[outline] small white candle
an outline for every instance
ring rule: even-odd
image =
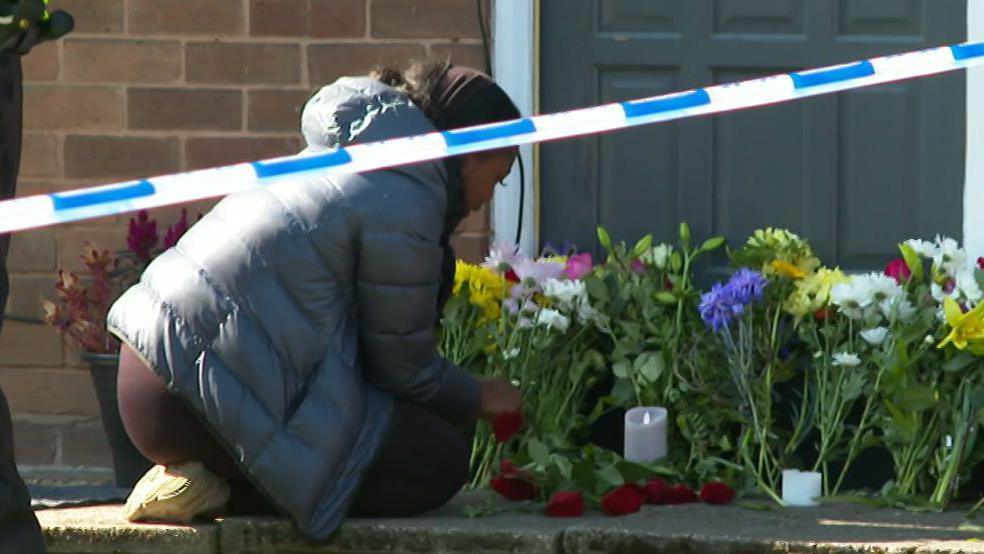
[[[818,503],[814,499],[822,496],[822,474],[818,472],[806,472],[798,470],[784,470],[782,474],[782,494],[783,502],[788,506],[814,506]]]
[[[629,461],[646,463],[655,461],[666,456],[667,452],[667,410],[662,407],[636,407],[627,411],[625,415],[624,458]]]

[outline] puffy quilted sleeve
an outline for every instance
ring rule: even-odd
[[[479,386],[475,377],[441,357],[437,352],[434,323],[437,319],[437,302],[441,280],[443,250],[437,239],[415,227],[412,217],[402,214],[392,214],[384,222],[376,221],[364,225],[360,235],[357,277],[357,287],[362,357],[366,379],[400,399],[423,404],[442,417],[457,424],[476,417],[479,399]]]

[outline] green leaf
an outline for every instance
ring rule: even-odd
[[[978,357],[968,352],[961,352],[945,363],[943,364],[942,369],[948,372],[956,372],[961,370],[978,360]]]
[[[613,374],[617,377],[621,379],[627,379],[631,370],[631,364],[627,361],[620,361],[613,364],[612,369]]]
[[[715,250],[719,248],[723,245],[725,241],[724,237],[719,236],[717,237],[713,237],[704,241],[700,248],[700,251],[705,252],[709,252]]]
[[[599,481],[610,487],[617,487],[622,485],[626,482],[622,475],[614,465],[609,465],[595,471],[595,474]]]
[[[583,279],[587,292],[592,299],[603,301],[609,300],[609,293],[606,284],[599,278],[592,276],[588,276]]]
[[[919,255],[910,247],[904,243],[899,244],[899,249],[910,271],[912,280],[915,282],[919,282],[923,280],[924,275],[923,268],[923,263]]]
[[[534,437],[529,439],[527,447],[530,457],[537,465],[546,466],[549,462],[550,452],[546,445]]]
[[[633,365],[633,369],[651,383],[657,381],[660,376],[663,372],[665,368],[665,362],[660,351],[654,352],[645,352],[637,357]]]
[[[562,477],[568,480],[572,479],[573,463],[565,456],[554,454],[550,456],[550,457],[554,464],[558,469]]]
[[[612,388],[612,395],[615,399],[618,405],[623,406],[629,405],[635,403],[635,390],[631,382],[627,379],[619,379]]]
[[[610,252],[612,251],[612,243],[611,238],[609,234],[604,227],[600,226],[597,229],[597,235],[600,243],[603,248]]]
[[[652,245],[653,239],[652,235],[644,235],[635,245],[632,251],[633,258],[640,258],[651,249]]]
[[[910,386],[903,389],[896,394],[894,399],[896,408],[904,412],[919,412],[933,407],[937,402],[935,397],[934,390],[927,386]]]

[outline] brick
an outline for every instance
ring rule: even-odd
[[[182,0],[178,2],[157,0],[130,0],[129,11],[129,25],[128,29],[131,33],[146,34],[177,34],[242,35],[244,27],[243,4],[237,0]]]
[[[78,34],[85,33],[118,33],[123,31],[123,0],[55,0],[52,4],[52,8],[65,10],[72,15],[75,20],[76,26],[74,33]]]
[[[173,82],[181,77],[181,57],[180,42],[174,41],[120,40],[86,39],[65,40],[63,45],[64,57],[63,78],[68,81],[83,82],[129,82],[142,83]]]
[[[459,234],[451,237],[451,244],[458,258],[471,263],[478,263],[483,261],[488,252],[488,248],[489,240],[487,235],[481,234],[472,234]]]
[[[274,36],[332,38],[352,38],[363,37],[366,33],[365,0],[250,0],[250,34],[256,36]]]
[[[187,169],[195,169],[212,167],[297,153],[301,147],[301,139],[292,137],[288,138],[272,137],[265,138],[247,137],[210,137],[208,138],[189,138],[186,143],[186,157]]]
[[[58,137],[52,134],[32,133],[24,133],[23,138],[19,175],[26,177],[54,177],[58,175]]]
[[[38,319],[42,317],[41,305],[45,299],[54,298],[54,292],[53,285],[55,281],[55,276],[53,272],[49,277],[26,277],[14,275],[10,277],[10,294],[6,308],[6,313],[13,316]]]
[[[308,62],[309,82],[316,88],[330,83],[342,76],[366,75],[377,66],[386,65],[401,69],[411,60],[424,57],[423,45],[407,44],[378,44],[370,45],[327,44],[308,46]]]
[[[455,65],[470,67],[488,73],[482,45],[469,45],[459,44],[455,45],[445,44],[433,44],[431,47],[431,57],[441,60],[449,59]]]
[[[47,326],[9,321],[4,324],[2,333],[0,333],[0,358],[6,366],[35,366],[50,367],[62,365],[62,357],[61,338],[55,329]]]
[[[0,384],[9,401],[11,412],[15,414],[28,414],[50,416],[72,416],[90,420],[99,417],[99,406],[89,372],[85,370],[38,368],[0,369]],[[8,332],[5,326],[4,333]]]
[[[88,242],[98,249],[113,252],[124,249],[126,245],[126,231],[125,220],[116,225],[93,226],[89,221],[80,224],[60,226],[55,231],[57,250],[57,267],[72,271],[79,272],[84,269],[80,259],[83,249],[84,243]]]
[[[45,271],[54,272],[56,255],[54,229],[46,228],[15,233],[12,237],[10,250],[7,262],[8,271],[15,272],[21,271],[25,272],[30,271],[38,272]]]
[[[24,81],[45,81],[56,80],[59,75],[59,68],[60,62],[58,44],[54,42],[40,44],[31,49],[30,54],[24,57],[22,63],[23,75]]]
[[[195,83],[270,84],[296,84],[300,82],[300,49],[295,45],[227,43],[188,43],[185,50],[187,81]]]
[[[179,169],[178,152],[179,154],[178,140],[174,138],[119,136],[70,135],[65,138],[64,154],[65,172],[67,177],[90,178],[134,178],[173,173]]]
[[[127,114],[128,128],[142,130],[152,129],[161,130],[240,130],[242,126],[242,92],[237,90],[171,89],[132,89],[128,90]]]
[[[113,467],[110,448],[105,432],[99,424],[87,424],[67,426],[62,429],[62,450],[61,463],[65,465],[76,466],[103,467]]]
[[[463,0],[373,0],[370,19],[372,36],[382,38],[446,38],[450,39],[469,38],[480,38],[480,33],[475,2]]]
[[[297,132],[300,128],[301,114],[305,104],[312,94],[310,90],[282,90],[252,90],[247,93],[247,128],[251,131],[266,131]]]
[[[36,465],[52,465],[55,461],[57,439],[58,437],[57,426],[51,425],[41,425],[24,422],[13,422],[15,454],[16,461],[21,464]]]
[[[123,95],[120,89],[111,87],[54,85],[26,85],[24,97],[24,129],[35,130],[117,130],[123,128]]]

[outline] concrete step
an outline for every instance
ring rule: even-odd
[[[656,552],[668,554],[772,554],[779,552],[842,553],[868,552],[887,553],[984,553],[984,533],[965,523],[962,511],[954,510],[943,513],[916,513],[887,509],[873,509],[853,504],[833,504],[812,508],[753,510],[736,506],[717,507],[702,504],[645,507],[639,514],[614,518],[592,513],[576,519],[551,519],[538,514],[510,511],[471,519],[464,514],[465,506],[486,505],[487,498],[464,494],[444,509],[421,517],[398,519],[354,519],[347,521],[335,539],[327,545],[312,545],[299,536],[285,520],[273,518],[229,518],[194,526],[136,525],[123,521],[118,506],[59,509],[38,511],[51,554],[208,554],[441,552],[450,553],[540,552],[545,553]]]

